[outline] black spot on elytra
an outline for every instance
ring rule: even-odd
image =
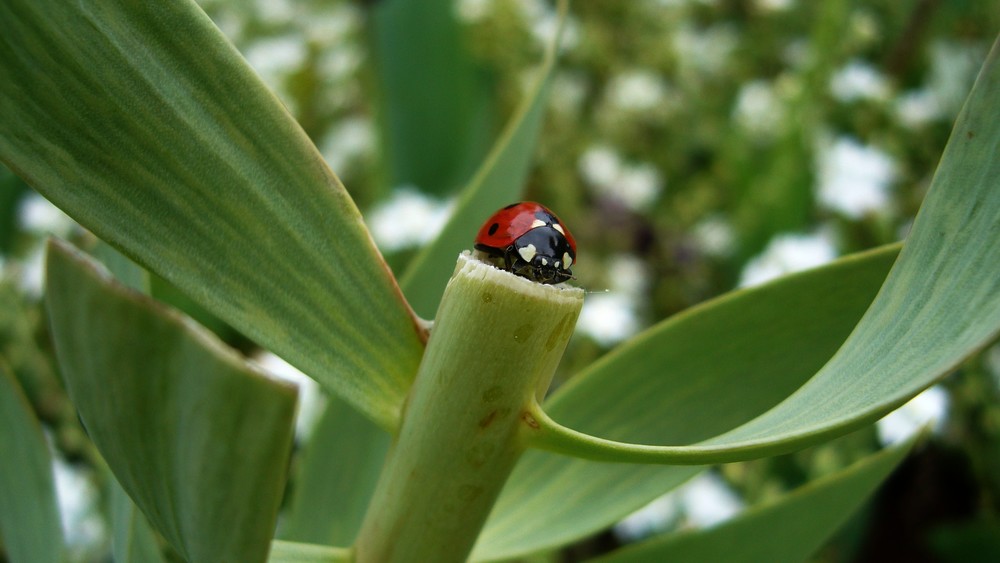
[[[499,223],[493,223],[490,227],[488,231],[488,235],[492,236],[496,233],[499,228]]]

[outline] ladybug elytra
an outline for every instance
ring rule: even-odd
[[[576,258],[576,244],[570,232],[552,212],[542,205],[534,202],[519,202],[507,206],[498,211],[484,223],[475,239],[475,248],[485,254],[495,266],[535,282],[546,284],[560,283],[572,278],[571,268]]]

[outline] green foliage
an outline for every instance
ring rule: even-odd
[[[543,113],[556,63],[558,36],[550,46],[542,66],[538,71],[537,83],[524,99],[494,147],[464,190],[452,217],[437,237],[414,257],[401,276],[400,283],[408,299],[416,311],[427,318],[432,317],[436,309],[452,263],[456,255],[468,247],[468,233],[477,232],[481,219],[503,206],[518,200],[528,173],[542,121]],[[565,1],[562,5],[565,12]]]
[[[738,518],[712,529],[691,533],[674,534],[640,543],[596,560],[605,563],[617,563],[655,561],[726,561],[751,563],[761,561],[793,563],[807,559],[819,546],[897,466],[911,449],[912,442],[871,456],[838,473],[815,481],[772,503],[754,508]],[[781,534],[763,540],[760,536],[762,530],[782,530]]]
[[[413,185],[428,193],[447,194],[466,181],[486,153],[491,134],[492,106],[486,81],[462,46],[461,30],[450,0],[399,0],[377,4],[373,11],[371,20],[375,72],[378,79],[382,128],[390,186]]]
[[[16,2],[0,6],[0,162],[99,238],[77,236],[119,281],[62,241],[48,245],[46,303],[52,334],[46,334],[37,305],[0,278],[0,322],[1,448],[20,463],[0,462],[0,550],[13,560],[59,560],[63,549],[45,445],[31,409],[54,430],[57,447],[94,466],[108,465],[110,546],[117,560],[164,560],[163,543],[191,561],[363,561],[367,554],[347,548],[390,498],[404,519],[442,527],[474,520],[460,510],[503,483],[505,467],[484,484],[468,460],[522,456],[471,551],[474,560],[541,556],[604,529],[713,464],[779,454],[818,444],[869,424],[946,375],[1000,332],[1000,204],[996,180],[1000,175],[1000,66],[996,44],[955,126],[932,183],[928,171],[969,84],[955,76],[931,125],[906,125],[878,87],[853,99],[830,86],[858,57],[883,50],[892,90],[919,86],[920,26],[959,25],[974,38],[993,33],[997,15],[986,8],[940,8],[940,17],[923,20],[892,3],[863,7],[842,1],[790,8],[754,6],[739,14],[723,3],[582,3],[571,16],[542,7],[518,24],[523,3],[461,4],[389,0],[351,13],[368,25],[371,75],[328,84],[320,69],[331,28],[310,32],[302,69],[266,86],[232,45],[307,22],[312,3],[296,4],[277,27],[226,25],[226,15],[260,8],[207,0],[204,6],[232,36],[228,37],[194,4]],[[515,429],[490,452],[481,451],[493,414],[462,427],[457,416],[433,417],[446,404],[475,415],[491,395],[476,391],[476,376],[524,375],[545,354],[522,343],[540,307],[522,307],[482,326],[479,310],[494,297],[476,294],[461,323],[434,329],[467,347],[421,364],[428,329],[416,315],[433,315],[457,252],[468,247],[481,218],[524,193],[554,203],[588,249],[575,270],[580,286],[611,287],[617,274],[607,254],[625,250],[651,268],[649,321],[673,315],[609,352],[585,337],[571,344],[555,393],[525,386],[502,417]],[[666,535],[609,557],[799,559],[814,553],[904,457],[907,446],[879,453],[710,531]],[[414,255],[396,282],[353,202],[368,206],[386,187],[409,183],[440,198],[456,191],[454,212],[437,237]],[[897,156],[897,209],[856,217],[822,200],[820,147],[846,134]],[[922,203],[906,243],[850,255],[823,267],[692,305],[732,287],[738,271],[780,234],[806,231],[820,219],[848,252],[888,243]],[[245,350],[270,349],[318,381],[331,398],[307,442],[291,458],[295,392],[264,375],[188,317],[146,296],[152,288],[225,334]],[[313,143],[338,119],[375,105],[382,145],[349,195]],[[32,242],[11,226],[25,185],[4,171],[0,177],[0,252],[26,253]],[[549,33],[541,66],[525,85],[521,70],[538,62],[534,39],[549,14],[569,46],[557,62],[559,33]],[[967,553],[983,533],[974,528],[935,535],[941,553]],[[713,250],[696,235],[709,215],[728,227],[734,241]],[[754,122],[743,107],[756,91],[771,97],[769,119]],[[973,453],[982,483],[994,483],[995,456]],[[415,477],[400,461],[430,456],[439,470]],[[461,373],[463,385],[427,388],[435,373]],[[51,372],[50,335],[71,405]],[[980,451],[988,451],[995,421],[985,414]],[[417,497],[433,499],[434,510],[404,510]],[[473,545],[478,519],[454,543]],[[393,477],[416,492],[396,498]],[[442,557],[461,560],[468,554],[443,547]],[[492,130],[496,115],[508,115],[503,131]],[[466,369],[490,357],[490,369]],[[790,530],[794,541],[768,541]],[[601,157],[614,174],[600,177]],[[370,507],[376,489],[390,492]],[[932,58],[950,47],[929,46]]]
[[[390,442],[388,434],[335,397],[331,397],[299,460],[289,507],[279,537],[289,541],[346,546],[351,544],[356,536],[369,501],[374,491],[379,471],[385,461]]]
[[[60,562],[63,556],[63,540],[55,498],[50,456],[38,422],[17,382],[0,356],[0,451],[4,452],[6,462],[0,465],[0,539],[12,561]]]
[[[959,119],[928,194],[900,256],[880,292],[838,352],[811,380],[774,408],[739,427],[692,447],[633,448],[571,433],[553,424],[553,435],[540,438],[543,445],[597,459],[685,463],[721,462],[776,454],[808,446],[872,422],[901,405],[950,371],[955,366],[1000,334],[1000,276],[994,267],[973,268],[971,264],[1000,265],[1000,248],[994,243],[1000,235],[1000,197],[996,195],[1000,166],[1000,120],[990,119],[996,112],[1000,98],[1000,42],[994,48]],[[613,373],[628,371],[628,366],[615,365],[615,357],[606,368]],[[648,413],[652,405],[624,407]],[[794,306],[791,300],[782,307]]]
[[[113,531],[112,544],[112,555],[115,561],[119,561],[123,563],[157,563],[165,561],[158,541],[145,516],[133,502],[131,498],[112,476],[110,480],[112,489],[111,496],[111,523]]]
[[[808,380],[836,350],[869,305],[898,251],[890,247],[709,302],[667,320],[602,359],[551,396],[544,408],[561,422],[600,435],[638,443],[692,444],[726,431],[768,410]],[[600,530],[689,479],[702,468],[678,467],[658,468],[627,464],[595,464],[575,458],[530,451],[515,471],[483,533],[475,555],[488,559],[509,557],[561,544]],[[791,350],[784,343],[793,337],[801,344]]]
[[[90,435],[124,489],[178,552],[189,561],[264,561],[277,517],[291,442],[296,393],[292,387],[256,372],[202,329],[142,296],[115,284],[90,261],[69,247],[55,242],[49,248],[47,266],[48,306],[54,329],[53,337],[69,392]]]
[[[224,320],[319,379],[387,428],[392,426],[423,347],[413,319],[361,221],[357,209],[307,137],[207,17],[192,3],[165,6],[109,4],[68,8],[30,3],[0,7],[4,38],[0,46],[4,74],[18,79],[3,82],[0,111],[4,116],[0,146],[6,165],[110,244],[179,287]],[[153,108],[145,113],[122,108]],[[90,82],[105,76],[99,87]]]

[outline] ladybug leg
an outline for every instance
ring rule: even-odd
[[[518,262],[523,262],[514,245],[509,245],[504,252],[504,261],[505,269],[510,272],[516,272],[519,268]]]

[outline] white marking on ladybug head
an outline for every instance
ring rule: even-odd
[[[537,252],[536,247],[532,244],[528,244],[528,245],[517,250],[519,254],[526,262],[531,262]]]
[[[571,267],[573,262],[571,257],[568,252],[564,252],[563,261],[565,264],[565,268],[567,269]]]
[[[556,261],[554,264],[554,267],[559,268],[560,266],[560,261]]]
[[[544,266],[546,266],[548,263],[546,258],[542,257],[541,260],[541,264]]]
[[[540,227],[544,227],[546,224],[546,222],[542,220],[536,218],[533,222],[530,227],[530,229],[534,229]]]
[[[562,226],[558,223],[553,223],[552,227],[556,230],[561,234],[565,236],[565,232]]]

